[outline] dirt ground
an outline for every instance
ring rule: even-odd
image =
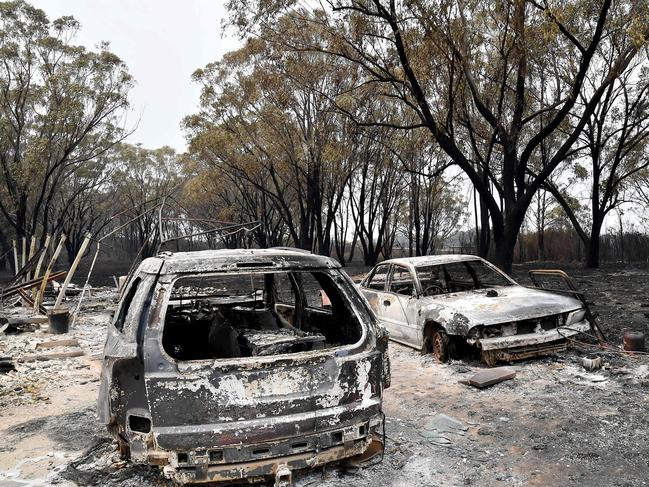
[[[514,485],[549,486],[605,485],[612,486],[640,486],[649,484],[649,356],[629,357],[578,347],[563,355],[515,363],[516,378],[481,391],[457,382],[484,367],[478,362],[455,361],[442,365],[416,351],[391,343],[392,387],[385,392],[387,446],[383,461],[359,471],[345,471],[335,466],[295,475],[295,485],[352,486],[503,486]],[[50,361],[17,363],[17,370],[0,376],[0,487],[43,486],[165,486],[170,484],[154,469],[123,464],[116,455],[112,441],[97,423],[95,411],[101,351],[115,293],[106,290],[87,300],[70,336],[78,338],[84,356]],[[575,268],[569,270],[594,303],[602,327],[614,343],[620,344],[624,328],[649,332],[649,269],[634,267],[588,271]],[[0,335],[0,355],[21,356],[35,353],[36,344],[53,338],[42,330],[18,335]],[[587,373],[580,365],[581,357],[603,356],[605,368]],[[513,274],[524,284],[526,267],[518,267]]]

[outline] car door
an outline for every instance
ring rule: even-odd
[[[383,324],[388,329],[391,337],[396,333],[385,320],[385,307],[383,303],[387,298],[386,291],[390,267],[390,263],[385,263],[376,265],[369,275],[360,285],[362,293],[368,302],[372,310]]]
[[[389,322],[396,332],[394,339],[411,345],[416,347],[418,334],[416,330],[417,318],[417,297],[414,278],[410,270],[405,266],[395,264],[392,267],[389,277],[388,288],[382,301],[383,308],[386,322]]]

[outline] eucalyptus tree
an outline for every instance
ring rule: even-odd
[[[187,216],[177,202],[183,190],[182,166],[174,149],[167,146],[152,150],[141,146],[121,143],[117,148],[115,167],[111,174],[109,192],[113,210],[110,214],[111,225],[107,230],[113,230],[124,227],[118,234],[128,242],[132,248],[144,257],[152,256],[163,239],[174,235],[168,235],[168,230],[178,230],[178,225],[173,223],[180,220],[172,219]]]
[[[586,250],[586,266],[598,268],[600,260],[600,244],[603,225],[610,212],[632,199],[632,186],[649,166],[649,67],[643,54],[618,80],[610,84],[588,120],[579,141],[584,148],[583,156],[574,167],[577,177],[589,187],[587,207],[589,211],[586,219],[580,216],[574,201],[575,184],[565,187],[563,191],[556,185],[547,185],[563,208],[583,243]],[[580,96],[580,101],[583,105],[588,102],[592,88],[600,83],[599,79],[589,79]]]
[[[97,238],[102,231],[110,222],[110,217],[115,210],[114,195],[109,192],[110,182],[115,164],[114,158],[118,152],[112,149],[94,159],[91,163],[82,165],[73,172],[63,182],[53,201],[47,207],[45,213],[49,221],[50,233],[57,234],[62,233],[66,235],[65,245],[69,262],[72,263],[80,248],[86,234],[90,233]]]
[[[200,112],[185,119],[191,150],[197,156],[257,189],[282,217],[292,241],[297,247],[329,254],[331,249],[334,220],[342,202],[354,159],[346,139],[345,120],[334,109],[330,94],[338,91],[347,80],[337,64],[319,53],[297,53],[277,48],[275,44],[259,39],[250,39],[243,48],[225,55],[221,61],[212,63],[195,73],[194,78],[202,87]]]
[[[50,21],[44,12],[19,0],[0,3],[0,212],[17,237],[48,233],[50,222],[57,219],[48,213],[59,197],[65,182],[83,167],[93,163],[125,135],[123,128],[125,112],[128,106],[127,94],[133,82],[125,64],[103,44],[94,52],[73,43],[80,24],[71,16]]]
[[[184,162],[184,170],[188,179],[185,185],[182,198],[183,204],[194,218],[205,219],[196,221],[196,225],[205,230],[233,222],[251,222],[258,221],[261,225],[254,225],[250,235],[255,244],[262,248],[288,245],[287,227],[281,215],[271,200],[266,191],[260,191],[246,178],[242,178],[225,167],[216,166],[209,161],[196,157],[185,157]],[[261,179],[257,184],[265,184]]]
[[[396,100],[416,114],[417,123],[403,123],[403,119],[387,122],[357,118],[359,124],[377,123],[403,129],[424,128],[473,184],[490,219],[494,242],[496,263],[509,270],[516,241],[527,212],[537,191],[560,164],[569,156],[582,131],[607,90],[646,45],[649,31],[647,2],[519,0],[490,2],[483,0],[460,2],[448,0],[328,0],[320,10],[288,0],[231,0],[227,5],[231,13],[231,25],[264,38],[271,38],[298,52],[320,52],[360,67],[359,87],[373,86],[376,96]],[[603,66],[594,61],[603,42],[614,44],[616,56],[605,68],[586,103],[576,106],[587,76]],[[538,165],[540,146],[549,137],[560,137],[543,166]],[[550,83],[540,84],[540,72],[552,77]],[[569,114],[577,115],[575,123],[567,127]],[[313,32],[320,33],[315,43]]]
[[[371,130],[362,131],[356,145],[357,151],[358,166],[349,179],[349,206],[363,255],[364,263],[369,266],[376,264],[380,256],[389,259],[400,218],[399,210],[407,193],[407,182],[403,175],[403,169],[385,143],[377,143],[377,138],[387,138],[393,135],[381,128],[375,127]]]

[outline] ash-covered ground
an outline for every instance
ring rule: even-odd
[[[382,463],[357,471],[347,471],[334,466],[294,475],[296,485],[351,486],[506,486],[510,485],[559,486],[585,485],[636,486],[649,485],[649,357],[603,353],[587,347],[577,347],[563,355],[516,363],[517,378],[480,391],[457,382],[484,367],[478,362],[457,361],[442,365],[414,350],[391,343],[392,386],[385,394],[387,448]],[[107,322],[117,295],[107,289],[84,301],[84,311],[67,338],[77,338],[85,355],[76,358],[16,363],[16,371],[0,374],[0,487],[59,485],[64,486],[162,486],[171,485],[153,468],[131,466],[120,461],[106,432],[97,423],[95,410],[101,354]],[[592,271],[568,269],[593,303],[603,329],[615,344],[621,344],[624,328],[649,333],[649,268],[630,267]],[[0,355],[18,357],[33,355],[39,342],[62,338],[39,331],[12,335],[0,334]],[[581,368],[581,358],[600,355],[606,367],[591,373]],[[516,268],[514,275],[524,284],[526,268]],[[56,351],[72,351],[78,347],[67,347]]]

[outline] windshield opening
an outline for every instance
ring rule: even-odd
[[[513,283],[504,276],[483,262],[478,260],[473,261],[455,262],[437,265],[430,265],[415,267],[421,286],[423,295],[428,296],[437,295],[503,286],[509,286]]]

